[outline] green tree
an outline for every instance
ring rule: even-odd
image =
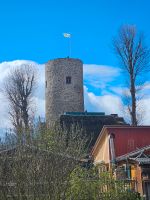
[[[80,165],[81,160],[86,154],[86,139],[82,135],[81,130],[75,127],[68,132],[60,127],[56,127],[52,129],[43,128],[39,129],[36,134],[32,139],[32,143],[24,144],[17,143],[14,145],[7,147],[0,152],[0,196],[2,200],[12,199],[15,200],[66,200],[66,192],[69,184],[70,176],[72,172],[76,167]]]
[[[111,174],[105,171],[101,172],[99,172],[99,167],[94,166],[89,169],[88,169],[81,167],[77,167],[72,173],[70,179],[70,184],[68,188],[68,195],[66,199],[69,200],[138,200],[140,199],[137,194],[137,193],[131,191],[129,186],[125,185],[124,181],[116,181],[111,175]]]

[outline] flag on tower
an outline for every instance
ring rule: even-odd
[[[63,33],[63,36],[66,38],[71,38],[71,34],[69,33]]]

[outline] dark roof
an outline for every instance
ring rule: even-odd
[[[82,129],[85,135],[86,134],[89,139],[90,142],[91,140],[90,147],[89,146],[90,150],[94,145],[104,125],[119,125],[126,124],[123,118],[118,116],[117,114],[105,115],[105,113],[103,112],[67,112],[62,115],[60,115],[60,122],[65,128],[69,128],[73,125],[76,125]]]
[[[131,158],[129,159],[135,161],[139,163],[139,165],[150,164],[150,158]]]
[[[103,112],[65,112],[64,115],[75,116],[105,116],[105,113]]]

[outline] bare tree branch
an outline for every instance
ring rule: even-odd
[[[141,84],[140,77],[146,72],[150,70],[149,60],[150,56],[150,51],[148,47],[144,44],[144,38],[142,34],[137,34],[137,30],[136,30],[135,26],[122,26],[120,30],[118,35],[113,41],[113,47],[115,52],[122,64],[122,67],[127,73],[129,81],[129,85],[128,86],[130,91],[131,103],[127,105],[129,113],[131,117],[131,121],[132,125],[136,125],[138,124],[137,113],[137,97],[139,89],[140,88],[141,90]]]
[[[9,113],[12,124],[14,127],[17,134],[20,134],[21,130],[26,132],[29,130],[30,118],[31,102],[36,84],[36,72],[33,66],[29,65],[25,64],[27,65],[22,65],[11,70],[6,78],[4,82],[4,86],[3,91],[9,103],[9,107],[10,107]]]

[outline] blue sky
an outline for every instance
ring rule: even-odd
[[[40,76],[39,79],[39,87],[35,99],[37,103],[37,115],[45,116],[44,106],[45,102],[44,95],[44,63],[51,59],[68,56],[68,39],[63,37],[63,33],[67,32],[72,34],[71,40],[72,48],[72,57],[81,59],[84,64],[84,85],[85,109],[89,111],[95,111],[106,112],[106,114],[117,113],[122,116],[126,116],[122,99],[122,92],[125,87],[123,83],[124,75],[119,68],[119,63],[112,49],[112,39],[117,33],[120,26],[124,24],[131,24],[137,26],[138,31],[143,31],[146,37],[146,44],[150,47],[150,0],[60,0],[0,0],[0,25],[1,29],[0,34],[0,87],[10,68],[16,66],[26,63],[32,63],[38,68]],[[146,110],[144,124],[150,124],[150,110],[149,106],[150,98],[150,81],[148,75],[144,91],[145,95],[142,101],[143,108]],[[8,107],[5,103],[4,97],[0,93],[0,109],[1,113],[0,128],[6,127],[8,123],[7,109]]]
[[[93,64],[99,64],[116,66],[117,62],[116,58],[113,54],[111,47],[112,38],[117,32],[119,28],[122,24],[135,24],[138,28],[138,29],[143,31],[147,37],[147,43],[150,44],[150,28],[149,30],[150,22],[149,23],[150,15],[150,0],[101,0],[42,0],[0,0],[0,25],[1,29],[0,38],[0,61],[9,61],[18,59],[29,60],[33,60],[39,63],[44,63],[48,60],[58,57],[64,57],[68,55],[67,48],[67,41],[62,35],[63,32],[68,32],[72,33],[72,56],[77,57],[82,59],[84,63]]]

